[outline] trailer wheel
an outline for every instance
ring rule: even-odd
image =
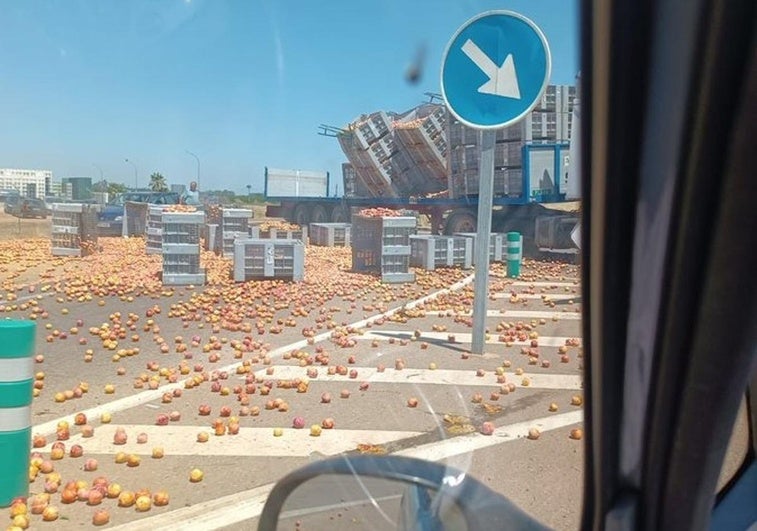
[[[326,208],[323,205],[317,204],[313,207],[310,217],[310,223],[323,223],[328,222],[329,218]]]
[[[466,211],[459,211],[453,213],[448,217],[445,228],[445,235],[452,235],[456,233],[469,233],[477,231],[477,217],[472,212]]]
[[[300,204],[295,207],[292,216],[293,222],[301,226],[306,226],[309,222],[310,215],[310,211],[307,204]]]
[[[333,208],[331,215],[331,222],[338,223],[349,223],[349,211],[344,206],[340,205]]]

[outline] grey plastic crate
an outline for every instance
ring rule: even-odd
[[[173,274],[198,274],[200,271],[200,250],[198,244],[181,244],[163,243],[162,248],[163,272]]]
[[[145,235],[148,226],[150,205],[144,203],[128,201],[124,203],[124,210],[122,226],[122,236],[141,236]]]
[[[490,235],[489,256],[490,262],[502,262],[505,260],[506,250],[506,235],[499,233],[493,233]],[[476,251],[475,242],[477,236],[476,233],[456,233],[455,236],[463,236],[472,240],[472,264],[475,265],[475,256]]]
[[[333,247],[336,246],[351,246],[351,225],[348,223],[311,223],[309,227],[309,240],[312,245]]]
[[[352,217],[351,237],[352,249],[352,270],[356,272],[369,272],[378,273],[388,281],[406,282],[409,277],[410,236],[415,234],[417,230],[417,221],[415,217],[406,216],[398,217],[368,217],[357,214]],[[394,275],[391,280],[387,275]]]
[[[223,256],[229,258],[233,258],[234,254],[234,244],[237,239],[248,239],[247,232],[236,232],[224,231],[223,236],[221,243],[221,252]],[[218,244],[215,245],[218,247]]]
[[[255,225],[250,227],[248,232],[250,237],[254,239],[269,239],[296,240],[302,241],[303,243],[307,241],[308,232],[306,226],[296,230],[286,230],[277,229],[261,230],[259,225]]]
[[[97,242],[97,214],[99,210],[99,205],[79,204],[58,204],[53,204],[51,220],[51,255],[56,256],[81,256],[90,254],[95,250]]]
[[[164,272],[162,276],[162,283],[165,285],[203,285],[206,281],[206,273],[203,271],[193,274],[177,274]]]
[[[473,239],[462,236],[441,236],[421,235],[411,237],[411,265],[429,270],[433,270],[442,267],[460,267],[467,270],[472,267],[473,247]]]
[[[255,239],[237,239],[234,243],[234,254],[233,277],[236,282],[244,282],[249,280],[278,278],[299,281],[304,279],[304,244],[297,240],[275,240],[259,238]]]

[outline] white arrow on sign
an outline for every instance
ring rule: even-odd
[[[520,92],[512,54],[508,54],[502,66],[498,66],[469,38],[462,47],[462,50],[490,79],[478,88],[478,92],[516,99],[521,99]]]

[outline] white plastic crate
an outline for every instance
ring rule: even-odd
[[[502,262],[505,260],[506,248],[506,235],[499,233],[493,233],[490,235],[489,256],[490,262]],[[472,240],[472,264],[475,265],[476,247],[475,248],[476,233],[456,233],[455,236],[463,236]]]
[[[234,254],[233,277],[236,282],[243,282],[256,279],[269,279],[276,278],[300,281],[304,279],[304,244],[297,240],[275,240],[259,239],[237,239],[234,243]]]
[[[473,239],[462,236],[442,236],[422,235],[420,236],[411,236],[411,265],[429,270],[434,270],[441,267],[460,267],[464,269],[471,269],[473,256]]]
[[[313,245],[334,247],[335,246],[351,246],[351,225],[348,223],[310,223],[309,230],[310,243]]]

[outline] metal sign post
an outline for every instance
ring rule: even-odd
[[[441,92],[446,105],[452,115],[469,127],[481,130],[481,157],[479,165],[478,221],[475,254],[475,291],[471,353],[483,354],[488,293],[489,255],[493,194],[494,156],[496,130],[514,124],[528,115],[540,100],[548,84],[551,68],[551,58],[547,41],[540,29],[530,20],[520,14],[509,11],[490,11],[474,17],[459,28],[450,41],[443,55],[441,77]]]
[[[494,149],[496,134],[495,130],[482,130],[481,135],[481,158],[479,168],[479,186],[478,219],[475,252],[475,274],[472,339],[471,352],[477,354],[482,354],[484,350],[485,338],[485,325],[487,309],[490,257],[489,253],[493,199]]]

